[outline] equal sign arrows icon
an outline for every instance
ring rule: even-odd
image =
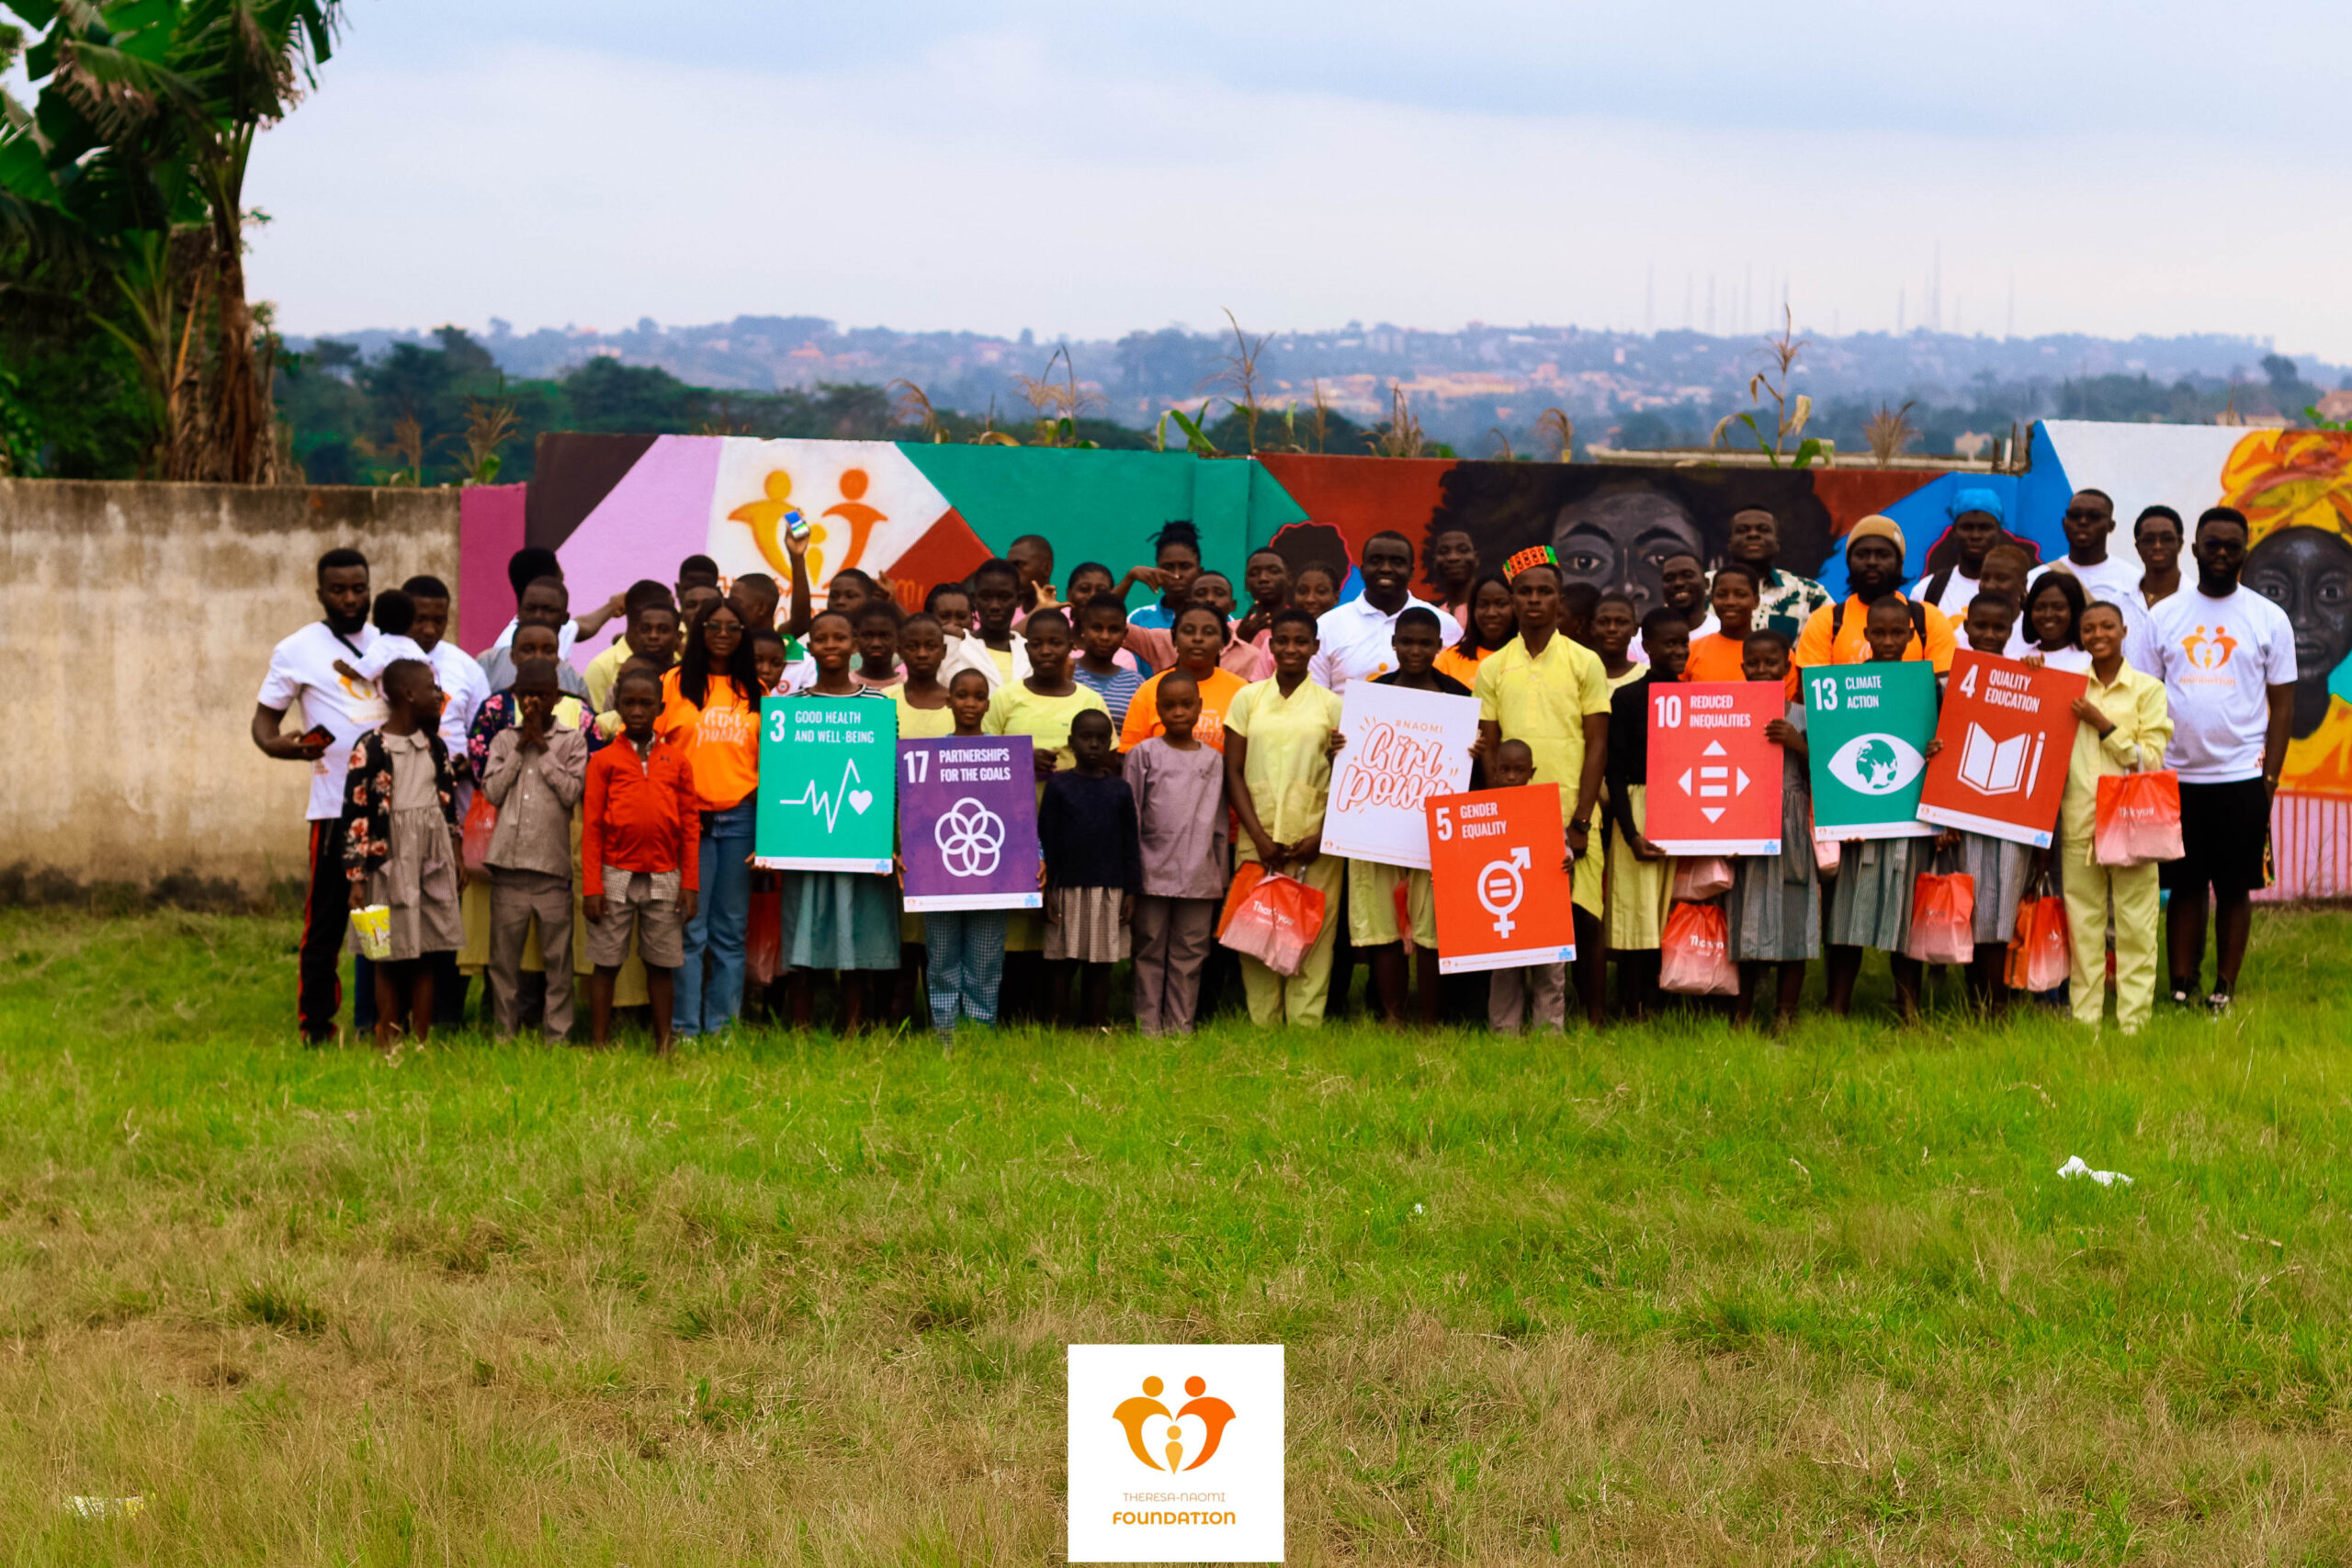
[[[1704,763],[1698,767],[1682,771],[1678,782],[1684,793],[1700,800],[1730,798],[1745,793],[1752,781],[1743,769],[1728,763]],[[1711,824],[1720,820],[1727,807],[1702,805],[1701,813]],[[1720,741],[1710,741],[1702,757],[1728,757]]]

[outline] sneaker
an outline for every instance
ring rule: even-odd
[[[2218,989],[2206,997],[2206,1006],[2211,1015],[2217,1018],[2228,1013],[2233,1007],[2233,996],[2230,992]]]
[[[2185,987],[2176,986],[2171,992],[2171,999],[2174,1006],[2184,1009],[2191,1009],[2197,1005],[2197,999],[2192,990]]]

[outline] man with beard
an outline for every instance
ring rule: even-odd
[[[1309,677],[1335,694],[1343,694],[1349,682],[1384,675],[1398,667],[1393,643],[1397,618],[1409,607],[1428,608],[1439,615],[1441,641],[1450,647],[1461,635],[1459,625],[1439,606],[1414,598],[1408,590],[1415,562],[1414,547],[1403,534],[1385,530],[1372,536],[1363,547],[1360,569],[1363,592],[1355,600],[1339,604],[1324,614],[1317,622],[1319,648],[1309,667]]]
[[[2068,573],[2082,582],[2086,602],[2122,603],[2138,585],[2142,574],[2139,562],[2111,554],[2109,546],[2115,524],[2113,501],[2103,491],[2086,488],[2073,494],[2062,517],[2062,528],[2069,546],[2069,554],[2048,564],[2042,570]]]
[[[311,769],[309,881],[298,969],[298,1018],[305,1044],[322,1045],[335,1039],[340,1004],[340,957],[347,928],[352,885],[345,868],[342,821],[345,786],[353,749],[361,735],[385,722],[389,711],[374,683],[344,676],[334,669],[336,660],[359,660],[379,634],[368,624],[371,600],[368,559],[356,549],[336,548],[320,557],[315,569],[316,596],[323,616],[285,638],[274,649],[250,726],[254,742],[266,756],[305,763]],[[284,715],[299,699],[309,728],[301,734],[282,733]],[[361,960],[359,980],[363,993],[372,978]]]
[[[1725,563],[1745,566],[1755,574],[1760,601],[1750,626],[1780,632],[1793,645],[1812,614],[1832,603],[1827,591],[1816,581],[1778,569],[1776,562],[1781,542],[1777,514],[1758,505],[1735,511],[1729,520]]]
[[[1826,605],[1806,619],[1792,662],[1799,668],[1865,662],[1871,656],[1864,631],[1870,607],[1885,599],[1903,601],[1905,539],[1899,525],[1883,514],[1871,514],[1856,524],[1847,536],[1845,549],[1850,594],[1843,604]],[[1952,623],[1936,606],[1908,600],[1914,631],[1903,655],[1905,660],[1929,660],[1939,674],[1949,672],[1956,647]]]
[[[2192,1006],[2205,946],[2209,889],[2215,915],[2215,979],[2205,1003],[2216,1016],[2229,1010],[2250,932],[2250,893],[2263,885],[2271,800],[2283,771],[2295,705],[2297,666],[2296,632],[2285,610],[2239,581],[2248,557],[2248,523],[2235,508],[2215,507],[2199,515],[2193,549],[2199,570],[2195,589],[2165,599],[2151,617],[2175,730],[2165,759],[2178,774],[2183,857],[2162,866],[2161,886],[2169,893],[2168,962],[2174,1003]]]

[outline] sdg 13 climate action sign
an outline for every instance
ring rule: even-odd
[[[1936,718],[1935,671],[1928,663],[1913,661],[1815,667],[1804,673],[1810,778],[1817,840],[1912,837],[1931,831],[1917,818],[1927,757]]]

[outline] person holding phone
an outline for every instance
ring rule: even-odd
[[[323,615],[275,646],[250,726],[253,741],[265,756],[309,766],[309,883],[298,966],[298,1019],[304,1043],[322,1046],[337,1038],[341,999],[340,958],[348,928],[349,891],[343,853],[343,795],[353,749],[361,735],[383,724],[390,714],[375,682],[345,676],[334,668],[337,660],[359,663],[379,634],[368,624],[371,600],[368,562],[358,550],[337,547],[318,558],[314,590]],[[365,959],[355,959],[358,994],[372,1000],[373,974]],[[299,700],[307,728],[294,735],[284,732],[286,714]]]

